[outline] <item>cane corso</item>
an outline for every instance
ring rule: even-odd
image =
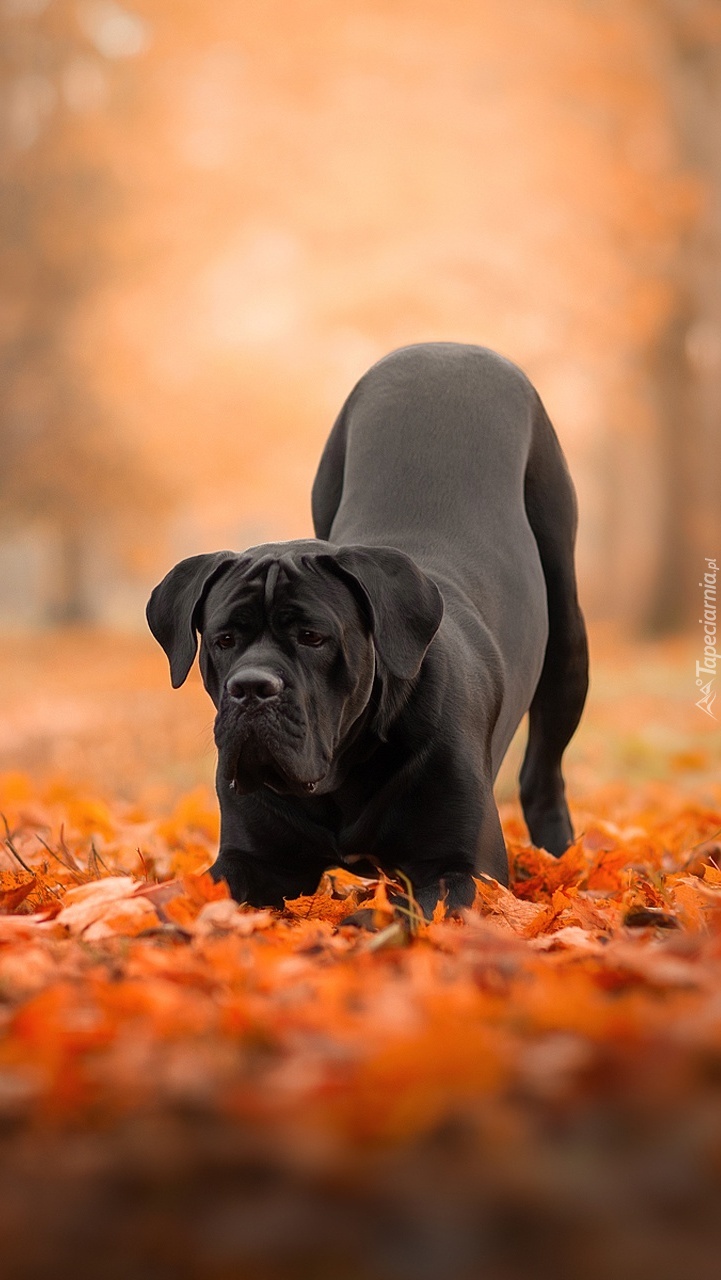
[[[199,633],[202,680],[216,707],[217,785],[221,814],[220,852],[212,870],[238,901],[269,906],[314,890],[324,869],[342,864],[372,876],[375,867],[406,878],[427,916],[441,896],[452,913],[474,901],[473,875],[485,873],[507,884],[507,856],[493,792],[494,777],[522,716],[530,708],[528,741],[520,777],[522,807],[533,843],[559,856],[573,839],[561,767],[562,756],[581,716],[587,689],[587,644],[574,573],[576,505],[573,487],[555,432],[532,385],[515,365],[487,349],[450,342],[404,347],[381,360],[362,377],[343,406],[322,455],[311,497],[316,538],[194,556],[176,565],[153,592],[146,612],[150,628],[169,658],[173,687],[182,685],[195,658]]]

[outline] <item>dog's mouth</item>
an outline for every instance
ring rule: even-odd
[[[284,768],[267,746],[262,742],[245,743],[227,776],[231,790],[240,795],[250,793],[265,787],[280,795],[304,796],[312,794],[323,778],[307,779],[299,778]]]

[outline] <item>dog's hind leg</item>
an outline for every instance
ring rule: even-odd
[[[525,502],[528,518],[537,542],[546,582],[549,622],[549,633],[543,667],[530,708],[528,741],[520,776],[521,803],[532,843],[559,857],[574,837],[567,805],[561,765],[563,753],[580,720],[588,689],[588,651],[585,625],[577,597],[574,556],[577,515],[575,491],[555,433],[539,399],[525,480]]]

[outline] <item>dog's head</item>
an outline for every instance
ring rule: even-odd
[[[319,539],[262,545],[240,554],[226,552],[192,557],[179,563],[153,591],[147,609],[148,626],[169,657],[173,687],[179,687],[187,677],[197,650],[197,632],[201,635],[200,664],[204,683],[217,708],[215,730],[221,773],[242,794],[266,786],[279,793],[297,795],[332,791],[339,783],[338,757],[354,726],[367,711],[377,722],[382,702],[388,707],[387,686],[409,690],[439,625],[444,607],[437,587],[404,552],[384,547],[336,547]],[[381,736],[387,726],[375,723]]]

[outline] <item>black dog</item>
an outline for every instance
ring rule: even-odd
[[[521,718],[530,707],[528,744],[521,772],[521,800],[532,841],[559,856],[573,838],[561,769],[562,754],[579,721],[587,690],[587,645],[574,574],[575,495],[560,447],[536,391],[517,367],[487,349],[441,342],[407,347],[380,361],[360,380],[345,404],[326,444],[312,492],[315,538],[192,557],[178,564],[153,592],[146,612],[151,630],[169,656],[173,687],[184,683],[201,636],[201,674],[216,707],[221,840],[213,875],[225,878],[235,899],[266,906],[314,889],[324,868],[345,863],[372,874],[372,864],[407,877],[424,912],[430,913],[441,894],[452,911],[473,902],[473,875],[482,872],[507,882],[507,856],[493,793],[494,777]]]

